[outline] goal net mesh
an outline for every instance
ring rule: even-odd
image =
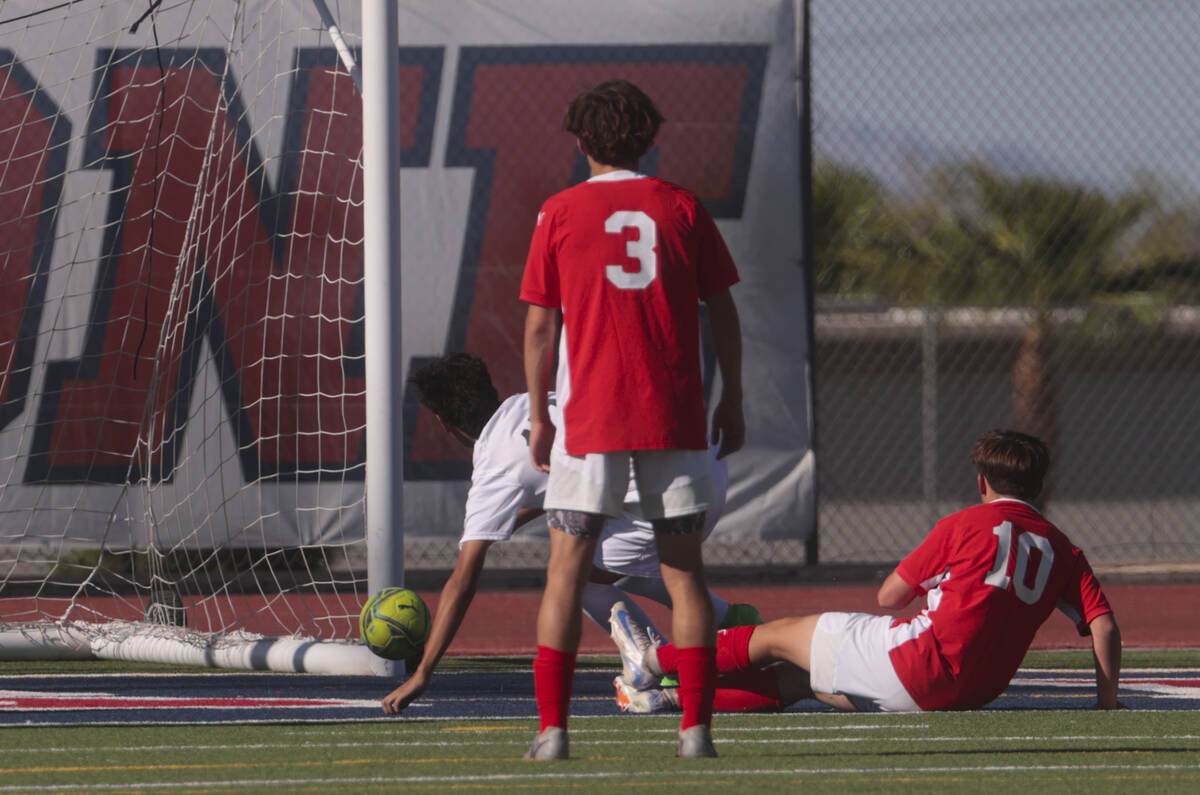
[[[363,346],[361,96],[314,3],[278,0],[55,3],[28,1],[0,5],[0,621],[9,628],[44,623],[139,621],[186,626],[188,633],[256,633],[334,639],[351,637],[366,585],[363,484],[365,462]],[[350,53],[358,52],[357,32],[343,30]]]

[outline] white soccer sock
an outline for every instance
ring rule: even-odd
[[[607,634],[612,634],[609,619],[613,605],[618,601],[624,601],[632,618],[649,632],[661,635],[650,618],[636,602],[630,598],[627,592],[613,585],[605,585],[589,582],[585,587],[583,597],[583,612]]]
[[[653,578],[632,576],[626,576],[616,582],[616,587],[626,592],[642,596],[669,607],[672,603],[668,592],[662,580]],[[719,626],[725,618],[729,608],[729,603],[710,590],[709,594],[714,608],[714,623]]]

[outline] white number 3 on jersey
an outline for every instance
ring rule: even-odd
[[[638,232],[638,238],[626,240],[626,252],[629,257],[639,263],[639,271],[627,271],[620,265],[606,265],[606,278],[617,287],[623,289],[644,289],[654,281],[657,275],[657,255],[655,249],[657,242],[657,231],[655,221],[642,211],[616,211],[605,221],[605,232],[609,234],[622,234],[625,228],[635,228]]]

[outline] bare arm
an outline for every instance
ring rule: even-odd
[[[1112,614],[1107,613],[1094,618],[1089,625],[1092,640],[1095,664],[1098,709],[1116,709],[1122,707],[1118,699],[1118,685],[1121,665],[1122,645],[1120,630]]]
[[[918,594],[895,570],[888,575],[877,594],[877,601],[880,607],[887,609],[900,609],[909,604]]]
[[[555,428],[550,422],[547,395],[550,388],[551,367],[553,360],[554,339],[557,332],[557,309],[530,304],[527,313],[524,336],[524,361],[527,389],[530,396],[530,418],[531,424],[529,444],[532,463],[536,470],[545,472],[549,471],[550,450],[554,440]]]
[[[743,409],[742,372],[742,341],[739,316],[730,291],[723,290],[706,298],[716,358],[722,381],[722,394],[713,415],[712,428],[712,442],[719,443],[718,458],[722,458],[740,449],[744,445],[746,429]]]
[[[491,541],[476,540],[464,543],[459,553],[454,570],[442,589],[429,638],[426,643],[421,661],[408,679],[382,700],[384,712],[391,714],[399,713],[424,693],[439,661],[451,643],[473,599]]]

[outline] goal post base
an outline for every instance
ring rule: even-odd
[[[244,633],[210,635],[176,627],[133,622],[107,622],[103,624],[69,622],[0,629],[0,660],[75,660],[104,659],[241,670],[338,675],[374,675],[374,654],[361,643],[280,637],[268,637]]]

